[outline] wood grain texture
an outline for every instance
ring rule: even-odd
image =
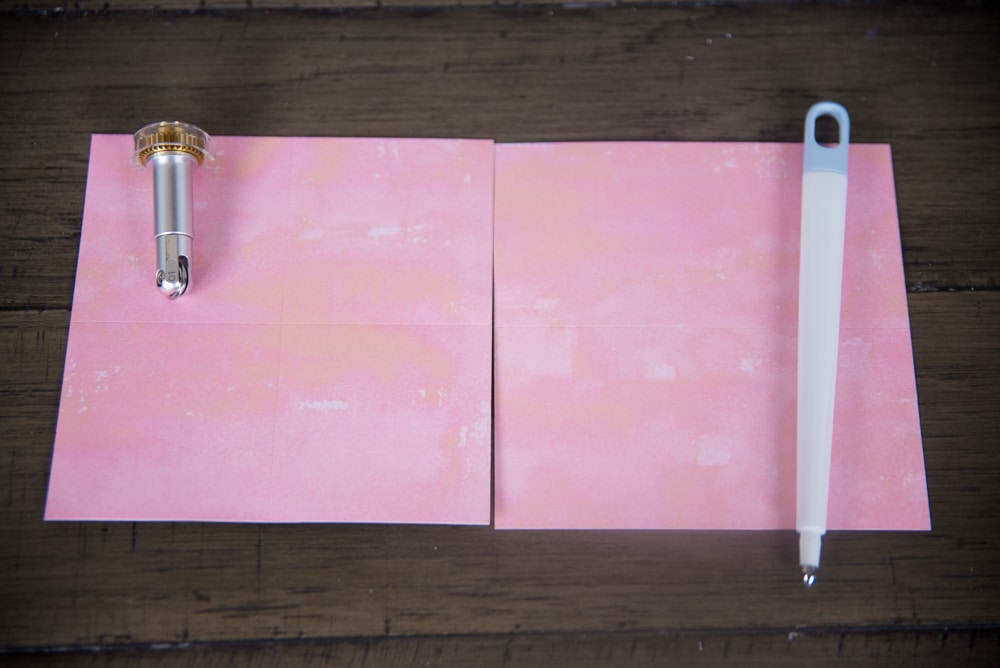
[[[431,2],[427,0],[151,0],[75,0],[71,2],[60,2],[56,0],[0,0],[0,9],[18,13],[48,16],[58,16],[129,11],[186,13],[228,11],[340,11],[356,9],[388,8],[395,9],[413,9],[453,7],[570,6],[575,8],[588,7],[602,7],[622,5],[654,5],[658,0],[630,0],[627,4],[616,0],[575,0],[569,3],[562,3],[549,0],[435,0]],[[745,4],[751,0],[734,0]],[[687,0],[687,4],[695,4],[694,0]]]
[[[14,655],[7,660],[12,667],[44,663],[52,668],[76,665],[167,668],[195,666],[210,668],[295,666],[301,668],[320,666],[434,666],[438,668],[498,665],[537,668],[564,665],[579,668],[680,665],[685,667],[736,666],[743,668],[769,668],[780,663],[821,668],[845,665],[876,665],[884,668],[993,665],[1000,656],[1000,639],[996,631],[912,630],[880,630],[870,633],[830,632],[698,632],[585,634],[494,635],[453,638],[438,637],[350,639],[338,642],[271,643],[236,646],[207,645],[165,649],[131,647],[108,651],[76,651]]]
[[[832,657],[884,665],[990,665],[1000,654],[1000,470],[994,455],[1000,436],[1000,324],[998,194],[1000,19],[995,11],[918,6],[781,6],[769,4],[732,7],[474,8],[421,10],[150,12],[0,13],[0,151],[0,484],[0,652],[0,660],[57,665],[288,665],[648,664],[672,659],[684,665],[822,665]],[[503,532],[467,527],[42,523],[79,239],[89,137],[92,132],[128,133],[151,120],[182,117],[218,134],[493,137],[503,141],[562,140],[799,141],[806,106],[826,96],[850,108],[855,142],[892,142],[933,524],[932,533],[835,533],[827,541],[821,589],[804,593],[795,578],[795,536],[790,532]]]

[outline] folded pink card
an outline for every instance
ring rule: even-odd
[[[802,145],[714,143],[572,143],[497,146],[495,229],[495,523],[498,528],[792,529],[795,519],[796,350]],[[851,146],[846,251],[829,525],[833,529],[929,529],[929,518],[890,151],[884,144]]]
[[[172,302],[155,289],[152,175],[131,164],[131,136],[94,136],[75,293],[46,514],[46,519],[370,522],[488,524],[490,520],[491,344],[493,145],[491,141],[216,137],[216,160],[194,171],[195,222],[191,290]]]

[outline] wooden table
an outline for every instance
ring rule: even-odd
[[[619,6],[440,2],[475,6],[425,9],[402,2],[323,3],[327,9],[303,10],[284,0],[267,5],[163,0],[158,12],[141,0],[81,2],[66,10],[36,2],[0,4],[0,514],[0,662],[56,665],[378,665],[685,665],[826,665],[849,659],[874,665],[1000,665],[1000,219],[1000,85],[1000,15],[970,6],[851,5]],[[67,335],[91,133],[126,133],[153,119],[183,118],[221,135],[316,135],[493,137],[499,140],[668,140],[799,141],[805,108],[822,97],[839,100],[851,110],[854,142],[889,142],[893,149],[933,529],[930,533],[833,533],[825,543],[823,581],[809,592],[798,582],[795,535],[790,532],[497,532],[485,527],[44,523],[42,518]]]

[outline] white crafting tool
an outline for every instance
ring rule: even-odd
[[[838,355],[848,175],[849,117],[844,107],[834,102],[820,102],[811,107],[806,117],[801,214],[801,239],[799,285],[797,395],[797,486],[796,527],[800,537],[800,560],[804,585],[812,587],[820,561],[821,541],[826,531]],[[820,145],[816,138],[816,122],[823,116],[832,117],[839,124],[839,142],[833,146]]]

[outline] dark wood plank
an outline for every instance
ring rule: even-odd
[[[171,0],[76,0],[66,3],[55,0],[0,0],[0,9],[23,14],[33,14],[47,16],[71,16],[82,14],[131,11],[184,13],[230,11],[339,11],[355,9],[385,8],[394,9],[421,9],[431,7],[538,6],[551,6],[565,4],[546,0],[435,0],[431,3],[427,0]],[[599,7],[621,4],[615,0],[576,0],[569,5],[576,7],[594,6]],[[629,5],[654,5],[658,0],[630,0]],[[749,0],[734,0],[738,2],[749,2]]]
[[[815,668],[850,665],[919,668],[938,666],[990,666],[1000,660],[1000,637],[996,630],[950,630],[891,630],[867,634],[830,631],[817,633],[807,631],[738,633],[698,632],[591,634],[585,636],[544,634],[529,635],[355,639],[333,642],[278,643],[238,646],[192,646],[180,648],[120,648],[113,651],[101,650],[18,654],[5,658],[9,666],[44,665],[56,668],[67,666],[139,666],[162,668],[199,666],[206,668],[293,666],[304,668],[316,666],[434,666],[438,668],[509,664],[520,668],[638,666],[678,665],[695,668],[705,666],[739,666],[745,668],[771,668],[776,665],[806,665]]]
[[[0,313],[0,348],[3,352],[0,438],[5,445],[4,522],[0,532],[0,585],[6,602],[0,614],[0,646],[18,647],[254,640],[537,633],[694,632],[836,633],[875,628],[957,630],[1000,626],[1000,471],[983,456],[996,447],[1000,365],[994,350],[1000,327],[1000,292],[912,294],[911,307],[934,530],[930,533],[835,532],[826,542],[823,584],[816,592],[803,591],[796,577],[793,532],[500,532],[484,528],[380,526],[41,523],[59,385],[58,362],[64,352],[65,312]],[[942,353],[941,341],[961,340],[963,355]]]

